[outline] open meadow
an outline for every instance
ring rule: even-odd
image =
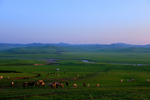
[[[150,75],[150,53],[106,53],[70,52],[67,53],[57,54],[0,54],[0,76],[4,76],[0,80],[0,99],[3,100],[9,99],[7,100],[39,100],[43,99],[48,100],[97,100],[101,99],[106,100],[121,100],[130,99],[128,100],[146,99],[144,100],[150,99],[150,81],[149,83]],[[50,88],[48,83],[52,84],[55,82],[62,83],[63,85],[56,87],[56,88],[50,85]],[[43,80],[44,84],[43,86],[35,83],[39,80]],[[30,85],[28,84],[32,82],[36,84]],[[76,83],[77,87],[72,85]],[[14,82],[13,86],[10,82]],[[67,87],[66,81],[69,85]],[[27,81],[27,87],[25,84]],[[85,81],[85,86],[83,84]]]

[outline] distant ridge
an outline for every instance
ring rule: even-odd
[[[31,43],[27,44],[15,43],[0,43],[0,46],[38,46],[51,45],[57,45],[64,46],[77,45],[112,45],[110,44],[72,44],[60,42],[61,43]],[[118,45],[131,46],[150,46],[150,44],[146,45],[135,45],[123,43],[111,43],[114,44]]]
[[[24,54],[47,54],[69,52],[117,52],[119,53],[123,52],[140,53],[150,53],[150,45],[134,45],[122,43],[104,44],[106,45],[100,44],[77,44],[73,45],[66,43],[62,43],[62,42],[57,44],[47,43],[39,43],[23,44],[12,44],[0,43],[0,48],[1,52],[6,53]]]
[[[37,46],[44,46],[48,45],[59,46],[118,46],[119,47],[120,45],[121,49],[123,46],[124,48],[129,47],[150,47],[150,44],[146,45],[134,45],[122,43],[118,43],[106,44],[70,44],[61,42],[57,44],[51,43],[36,43],[24,44],[20,44],[6,43],[0,43],[0,50],[4,50],[14,48],[22,47]]]
[[[112,43],[114,44],[121,45],[129,47],[150,47],[150,44],[146,45],[135,45],[122,43]]]

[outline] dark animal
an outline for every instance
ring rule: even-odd
[[[35,82],[28,82],[28,88],[29,86],[33,87],[35,84]]]
[[[50,87],[55,88],[55,85],[53,83],[49,83],[49,89]]]
[[[86,84],[87,83],[83,82],[83,85],[86,86]]]
[[[56,87],[57,89],[60,85],[60,87],[64,88],[64,85],[61,83],[56,83]]]
[[[49,75],[51,74],[47,74],[47,78]]]
[[[64,80],[65,79],[61,79],[62,83]]]
[[[70,83],[66,82],[66,85],[69,86],[69,84]]]
[[[52,88],[56,88],[56,82],[52,82],[54,83],[49,83],[49,88],[52,87]]]
[[[28,86],[28,83],[26,82],[24,82],[23,85],[24,88]]]

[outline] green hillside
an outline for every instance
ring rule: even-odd
[[[125,53],[150,53],[150,48],[138,47],[125,47],[117,45],[101,45],[103,46],[99,45],[85,45],[81,46],[83,45],[77,46],[58,46],[49,45],[45,46],[35,46],[15,48],[1,51],[1,52],[6,53],[21,54],[58,54],[64,52],[104,52]]]
[[[150,48],[134,47],[130,47],[128,48],[114,49],[100,49],[96,52],[111,52],[114,53],[112,52],[117,53],[150,53]]]

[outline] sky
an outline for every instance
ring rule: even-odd
[[[119,43],[123,43],[139,45],[143,45],[150,44],[150,0],[0,0],[0,43],[18,43],[22,44],[33,43],[58,43],[62,42],[72,44],[104,44]]]

